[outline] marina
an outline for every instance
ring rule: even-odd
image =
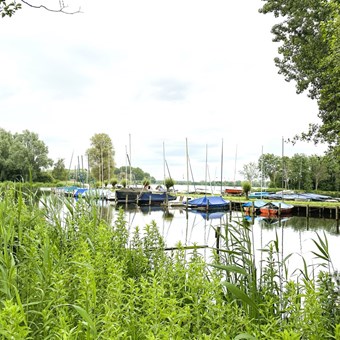
[[[270,218],[254,215],[246,215],[241,211],[235,210],[216,212],[206,212],[176,208],[170,209],[163,207],[128,205],[118,205],[104,201],[101,206],[103,213],[113,224],[116,219],[120,209],[124,210],[125,218],[130,230],[134,230],[137,226],[141,229],[153,222],[157,224],[160,233],[165,241],[165,247],[170,250],[175,248],[180,244],[185,247],[191,247],[195,245],[200,248],[200,251],[207,261],[212,257],[212,249],[223,249],[223,231],[225,227],[232,225],[241,228],[249,228],[257,260],[260,264],[260,259],[263,254],[260,250],[264,248],[271,242],[277,239],[281,257],[285,257],[292,253],[290,264],[292,271],[302,264],[302,257],[306,258],[307,264],[316,264],[312,252],[316,250],[313,240],[319,235],[325,235],[328,241],[330,254],[335,267],[340,269],[340,259],[337,255],[338,244],[340,240],[339,225],[335,219],[298,216],[285,216],[281,218],[274,217]]]

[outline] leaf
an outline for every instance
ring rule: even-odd
[[[76,305],[72,305],[79,314],[88,325],[92,333],[97,334],[95,324],[86,310],[81,307]]]
[[[234,338],[234,340],[249,339],[255,340],[257,339],[253,336],[247,333],[243,333],[238,335]]]
[[[258,308],[254,301],[252,299],[236,286],[233,284],[229,282],[224,282],[224,284],[227,288],[234,296],[242,301],[252,307],[256,310],[258,310]]]
[[[211,266],[218,269],[225,270],[229,272],[233,272],[245,275],[247,275],[247,271],[243,268],[238,266],[232,265],[224,265],[210,264],[210,266]]]

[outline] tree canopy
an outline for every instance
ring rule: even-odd
[[[287,81],[295,81],[298,94],[307,91],[310,98],[317,100],[319,110],[318,114],[321,124],[309,124],[308,130],[293,138],[293,142],[299,139],[316,142],[325,142],[339,157],[340,133],[340,4],[338,0],[261,0],[266,2],[259,11],[264,14],[273,13],[276,18],[280,18],[280,22],[272,26],[273,41],[279,43],[278,52],[280,57],[275,58],[275,64],[279,69],[279,73],[283,75]]]
[[[86,152],[88,158],[92,176],[97,180],[103,183],[105,180],[110,181],[113,174],[115,164],[114,160],[115,152],[112,143],[111,138],[107,134],[103,133],[99,133],[92,136],[90,140],[91,142],[91,146]]]
[[[43,141],[41,141],[36,133],[25,130],[21,133],[12,134],[0,128],[0,180],[27,180],[32,179],[33,181],[38,180],[42,170],[50,167],[53,163],[52,159],[48,158],[48,148]]]

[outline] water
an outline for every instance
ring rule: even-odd
[[[278,238],[281,260],[290,254],[289,267],[291,272],[298,268],[303,268],[302,256],[306,261],[308,265],[319,263],[312,251],[319,252],[312,239],[318,240],[318,234],[322,239],[326,237],[331,258],[334,266],[333,270],[340,270],[340,257],[337,248],[340,241],[339,222],[334,219],[295,216],[278,220],[267,221],[257,218],[251,219],[247,222],[252,232],[253,249],[255,250],[255,259],[258,264],[263,258],[263,253],[258,250],[263,248],[270,242]],[[179,242],[186,247],[196,245],[202,247],[200,251],[207,262],[211,257],[211,248],[217,248],[217,242],[215,230],[220,226],[223,231],[223,226],[229,223],[238,224],[242,228],[244,217],[242,212],[237,211],[216,213],[207,216],[190,210],[188,211],[178,208],[174,208],[166,210],[160,207],[153,207],[147,206],[141,207],[134,205],[127,207],[120,205],[124,210],[128,227],[131,233],[137,225],[141,230],[153,221],[157,224],[160,233],[163,237],[167,248],[176,247]],[[117,217],[119,208],[112,202],[98,201],[102,216],[112,224]]]
[[[317,233],[323,240],[325,233],[327,240],[330,254],[335,270],[340,270],[340,258],[337,254],[337,249],[340,239],[338,223],[335,219],[310,218],[294,216],[270,221],[259,218],[250,219],[248,223],[252,231],[251,235],[255,252],[256,263],[260,263],[263,255],[259,250],[263,248],[270,242],[277,238],[279,243],[280,255],[282,259],[291,254],[289,265],[292,273],[295,269],[303,267],[302,256],[306,259],[308,265],[320,263],[312,252],[319,252],[313,240],[318,240]],[[215,230],[219,227],[229,223],[236,223],[241,229],[244,218],[243,213],[238,211],[216,213],[209,215],[177,208],[167,210],[160,207],[152,207],[148,206],[142,207],[135,206],[127,207],[123,206],[128,227],[132,231],[137,225],[141,230],[148,224],[155,221],[168,248],[176,247],[180,241],[185,246],[217,247],[217,240]],[[111,203],[103,203],[108,215],[114,221],[118,214],[119,208]],[[211,249],[202,247],[201,252],[208,262],[211,256]]]

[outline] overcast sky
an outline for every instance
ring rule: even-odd
[[[126,0],[122,1],[104,0],[89,1],[69,0],[70,11],[80,6],[83,13],[72,15],[57,14],[25,6],[11,18],[0,19],[0,127],[13,133],[27,129],[38,134],[49,148],[49,155],[54,161],[63,158],[67,167],[76,167],[76,158],[85,155],[85,150],[90,147],[90,138],[97,133],[106,133],[111,137],[116,155],[116,166],[126,166],[126,151],[131,150],[131,163],[161,180],[164,176],[164,153],[171,177],[177,180],[186,179],[186,140],[194,180],[221,179],[222,143],[223,147],[223,180],[244,179],[239,173],[245,163],[256,162],[263,152],[282,156],[282,137],[287,138],[306,130],[310,122],[317,122],[317,105],[305,95],[296,95],[294,83],[287,83],[275,67],[273,60],[278,51],[270,32],[274,18],[257,13],[263,2],[256,0],[230,1],[220,0]],[[285,143],[284,155],[291,156],[296,153],[321,154],[325,148],[311,144],[300,143],[294,146]]]

